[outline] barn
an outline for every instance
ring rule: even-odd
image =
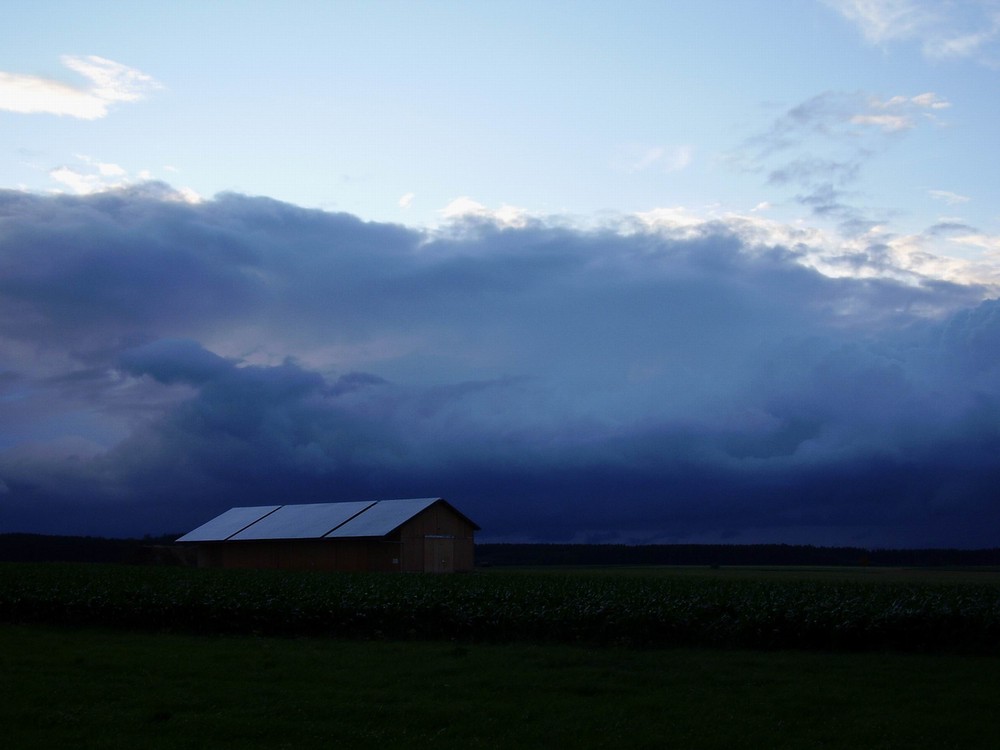
[[[235,507],[179,538],[178,543],[195,545],[199,567],[308,569],[317,570],[362,571],[450,572],[471,570],[474,562],[474,532],[480,528],[441,497],[249,507]]]

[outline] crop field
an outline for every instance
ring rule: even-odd
[[[1000,728],[994,718],[1000,686],[995,677],[1000,660],[1000,575],[996,571],[793,568],[656,568],[492,570],[465,575],[332,574],[93,565],[89,564],[0,564],[0,721],[10,748],[165,748],[458,747],[799,748],[992,748],[1000,746]]]
[[[1000,574],[995,572],[810,569],[739,570],[663,569],[510,571],[500,570],[448,576],[316,573],[57,564],[0,564],[0,619],[8,623],[107,627],[157,631],[402,640],[444,640],[474,643],[557,643],[655,648],[692,647],[850,651],[934,652],[995,655],[1000,654]]]

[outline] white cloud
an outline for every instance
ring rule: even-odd
[[[133,179],[125,168],[117,164],[97,160],[86,155],[78,154],[74,157],[80,162],[74,166],[62,165],[48,171],[49,176],[60,186],[53,191],[58,193],[68,191],[78,195],[85,195],[130,187],[143,182],[161,186],[156,189],[159,196],[165,200],[174,200],[194,204],[202,202],[202,196],[193,189],[185,186],[176,188],[153,182],[152,173],[147,169],[140,170]]]
[[[850,123],[864,125],[872,125],[880,128],[885,132],[897,132],[912,128],[913,124],[912,120],[908,117],[896,115],[855,115],[851,117]]]
[[[943,109],[951,106],[950,102],[940,98],[935,92],[926,92],[915,96],[909,97],[897,95],[883,101],[873,97],[870,101],[871,105],[877,109],[890,109],[903,107],[907,107],[912,104],[918,107],[934,109]]]
[[[930,228],[926,231],[905,235],[897,234],[885,225],[875,224],[863,232],[846,234],[835,229],[821,229],[801,220],[796,222],[767,218],[765,214],[773,205],[765,201],[742,213],[729,211],[719,206],[688,207],[668,206],[612,217],[585,228],[571,217],[529,214],[522,209],[506,206],[493,210],[466,196],[453,201],[439,213],[448,221],[472,220],[492,223],[500,227],[524,228],[532,222],[551,228],[558,227],[573,231],[613,231],[623,236],[651,233],[673,240],[688,241],[723,234],[738,238],[745,251],[752,254],[780,247],[792,249],[796,264],[816,271],[829,278],[886,280],[917,287],[932,279],[991,288],[993,295],[1000,289],[1000,264],[992,258],[974,257],[958,250],[956,244],[1000,251],[1000,238],[988,235],[944,236]],[[944,191],[927,191],[962,197]]]
[[[439,211],[446,220],[451,220],[469,216],[480,217],[485,217],[488,211],[484,205],[466,196],[453,199],[443,210]]]
[[[918,3],[911,0],[828,0],[828,4],[834,7],[845,17],[857,25],[866,39],[874,43],[879,43],[912,36],[928,22],[926,11]]]
[[[911,40],[919,43],[925,55],[932,58],[972,57],[982,54],[1000,33],[1000,15],[993,0],[967,0],[958,4],[947,0],[826,0],[828,4],[857,26],[868,41],[874,44]]]
[[[127,170],[117,164],[98,161],[86,155],[76,154],[76,159],[80,162],[79,166],[74,167],[62,165],[49,171],[49,176],[62,186],[77,194],[84,195],[122,187],[129,183]]]
[[[860,158],[876,153],[884,143],[878,142],[863,143],[860,138],[874,131],[853,126],[865,126],[889,135],[915,127],[921,122],[936,120],[933,110],[948,108],[950,104],[931,91],[914,96],[896,95],[886,99],[880,97],[858,93],[827,91],[810,98],[792,107],[773,122],[769,129],[746,140],[745,153],[737,155],[737,159],[744,162],[752,170],[762,168],[761,160],[779,153],[800,151],[801,155],[788,159],[782,168],[794,167],[800,173],[806,166],[810,172],[813,166],[821,165],[824,172],[836,165],[850,173]],[[819,159],[815,154],[819,142],[841,146],[841,154],[836,158]]]
[[[943,99],[933,92],[927,92],[911,97],[897,95],[883,101],[873,96],[868,103],[873,112],[856,114],[851,117],[850,123],[875,126],[887,133],[897,132],[913,128],[916,124],[914,118],[921,110],[942,110],[950,107],[951,103]],[[932,114],[925,112],[919,116],[934,119]]]
[[[97,163],[98,172],[103,176],[122,176],[126,175],[126,171],[120,165],[109,163]]]
[[[954,243],[1000,252],[1000,237],[983,234],[947,237],[936,236],[933,231],[899,236],[883,225],[875,225],[863,233],[849,237],[837,232],[766,218],[760,214],[764,203],[745,214],[731,212],[693,211],[681,206],[657,208],[629,216],[638,232],[654,232],[675,240],[694,240],[724,232],[738,238],[746,253],[764,252],[773,247],[793,248],[795,253],[794,262],[831,278],[878,279],[918,286],[930,279],[988,287],[994,295],[1000,288],[1000,264],[994,258],[970,258],[967,253],[957,252]],[[625,228],[618,227],[618,232],[627,233]]]
[[[91,80],[94,85],[90,90],[93,95],[107,102],[124,101],[136,101],[142,98],[148,89],[160,87],[158,83],[148,75],[117,62],[96,56],[75,56],[63,55],[61,60],[65,66]]]
[[[101,180],[99,175],[80,171],[67,166],[61,166],[50,171],[49,176],[59,184],[70,189],[73,193],[84,195],[107,189],[112,186]]]
[[[123,177],[127,175],[127,171],[118,164],[107,162],[101,162],[83,154],[76,154],[75,157],[79,160],[93,167],[101,177]]]
[[[951,106],[950,102],[940,99],[934,92],[925,92],[927,93],[912,97],[911,101],[919,106],[926,107],[933,109],[943,109]]]
[[[501,226],[512,227],[521,227],[526,226],[530,218],[528,212],[522,208],[504,204],[499,209],[490,209],[478,202],[464,195],[452,201],[443,209],[438,211],[446,221],[459,221],[468,220],[491,221]]]
[[[873,218],[856,202],[859,194],[851,189],[869,165],[913,130],[943,124],[938,112],[951,104],[933,92],[885,97],[857,92],[825,91],[786,110],[765,130],[748,138],[730,157],[730,162],[743,171],[765,175],[768,186],[788,187],[795,190],[794,200],[825,220],[835,220],[862,230]]]
[[[92,95],[58,82],[35,77],[0,72],[0,109],[21,114],[46,113],[71,116],[83,119],[96,119],[107,115],[107,103]]]
[[[994,252],[1000,252],[1000,236],[980,233],[954,237],[953,236],[952,241],[957,243],[982,248]]]
[[[492,212],[494,218],[500,225],[515,227],[522,227],[527,225],[529,217],[526,209],[507,204],[503,204],[500,208]]]
[[[950,205],[954,205],[968,202],[970,198],[950,191],[942,190],[928,190],[928,195],[933,198],[944,202]]]
[[[161,87],[153,78],[135,69],[98,56],[75,56],[65,55],[60,58],[63,65],[87,79],[91,85],[82,87],[69,85],[59,81],[29,75],[0,72],[0,109],[22,114],[52,114],[90,120],[106,117],[110,104],[118,102],[130,102],[140,100],[149,90]]]
[[[697,235],[705,222],[705,217],[683,206],[671,206],[667,207],[659,207],[643,212],[637,212],[633,215],[641,224],[644,228],[669,232],[671,236],[690,237]]]
[[[183,202],[191,204],[198,204],[203,201],[203,197],[198,192],[191,188],[184,186],[185,187],[176,188],[175,192],[179,199]]]
[[[399,198],[398,202],[398,206],[405,209],[410,207],[416,195],[412,192],[408,192]]]
[[[994,39],[1000,29],[1000,15],[994,15],[991,23],[988,27],[976,32],[947,36],[928,40],[925,44],[925,51],[929,56],[941,58],[956,57],[962,58],[976,55]]]

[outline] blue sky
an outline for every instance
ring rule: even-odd
[[[996,3],[858,2],[781,3],[751,1],[650,3],[203,3],[151,4],[39,3],[13,8],[0,57],[0,72],[68,85],[80,93],[95,85],[69,61],[96,55],[143,76],[117,81],[135,100],[109,101],[98,117],[2,115],[6,134],[2,173],[8,188],[73,191],[152,177],[206,196],[233,191],[411,225],[433,224],[455,199],[466,197],[492,210],[508,205],[534,214],[582,217],[683,206],[698,217],[734,213],[830,226],[801,201],[819,180],[772,180],[773,173],[805,161],[848,164],[852,170],[826,176],[856,212],[899,233],[921,233],[942,217],[958,218],[993,238],[1000,232],[995,206],[997,151],[989,148],[1000,105],[995,95],[1000,57]],[[977,251],[954,241],[936,243],[937,252],[967,256]],[[808,119],[790,120],[789,113],[817,102]]]
[[[1000,513],[994,496],[1000,438],[1000,148],[1000,2],[836,0],[791,3],[682,1],[666,3],[30,3],[7,10],[0,65],[0,529],[120,534],[184,531],[226,508],[295,493],[295,501],[445,495],[483,526],[486,538],[635,541],[774,541],[887,545],[988,545]]]

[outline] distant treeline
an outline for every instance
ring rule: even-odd
[[[855,566],[860,565],[889,566],[1000,566],[1000,548],[972,550],[946,549],[870,549],[851,547],[822,547],[807,545],[764,544],[732,545],[695,544],[665,545],[566,544],[476,544],[476,565],[483,566],[526,565],[531,566],[558,565],[751,565]]]
[[[946,549],[875,549],[774,544],[728,545],[697,544],[682,545],[550,544],[476,544],[476,566],[619,565],[761,565],[850,566],[864,565],[916,567],[939,566],[1000,566],[1000,548],[972,550]],[[0,562],[85,562],[176,565],[193,563],[192,548],[173,544],[179,534],[131,539],[10,533],[0,535]]]
[[[0,534],[0,562],[76,562],[154,564],[182,564],[182,558],[173,552],[178,548],[171,546],[179,534],[160,537],[146,537],[142,539],[119,539],[96,537],[58,536],[18,533]]]

